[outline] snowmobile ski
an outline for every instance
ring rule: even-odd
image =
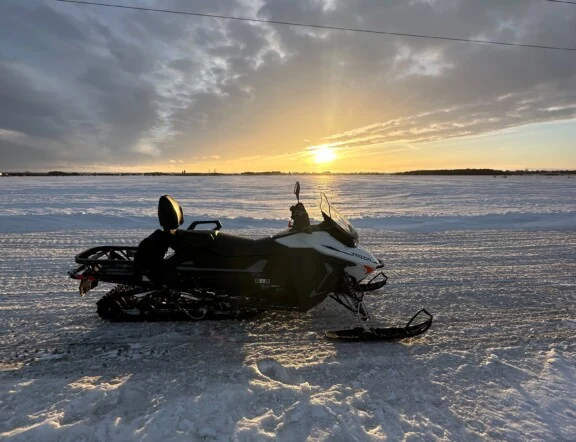
[[[432,326],[433,316],[427,310],[421,309],[408,322],[405,327],[370,328],[366,329],[362,327],[358,327],[350,329],[331,331],[326,332],[325,335],[328,339],[352,342],[363,341],[394,341],[409,338],[413,338],[426,332]],[[424,315],[427,317],[424,321],[413,324],[419,315]]]

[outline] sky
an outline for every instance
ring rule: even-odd
[[[55,0],[1,0],[0,5],[0,171],[98,171],[229,172],[280,170],[286,172],[386,172],[439,168],[576,169],[576,52],[490,45],[298,27],[63,3]],[[539,0],[235,0],[109,0],[105,3],[252,18],[416,34],[576,48],[576,6]]]

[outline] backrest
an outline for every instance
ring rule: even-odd
[[[183,224],[184,220],[182,208],[180,206],[177,201],[167,194],[160,197],[158,207],[158,216],[160,225],[166,230],[171,230],[178,229],[179,226]]]

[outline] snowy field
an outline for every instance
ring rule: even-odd
[[[326,191],[332,202],[358,226],[362,246],[385,260],[390,284],[366,300],[374,321],[380,325],[401,324],[423,306],[436,316],[431,330],[422,337],[399,343],[335,343],[324,339],[323,330],[357,326],[353,317],[330,301],[305,314],[267,313],[251,321],[180,323],[103,323],[96,316],[94,302],[112,286],[101,285],[83,299],[77,295],[77,283],[66,277],[75,254],[97,243],[135,245],[158,226],[155,215],[158,197],[168,192],[182,203],[187,224],[195,218],[221,218],[226,230],[256,238],[286,227],[295,177],[124,177],[0,178],[0,440],[69,441],[147,440],[238,441],[269,440],[292,441],[444,441],[525,440],[575,441],[576,426],[576,179],[564,177],[300,177],[303,200],[312,216],[317,215],[318,191]]]

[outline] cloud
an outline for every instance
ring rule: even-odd
[[[346,147],[376,145],[384,143],[420,143],[487,133],[532,123],[566,120],[576,118],[576,78],[567,81],[566,92],[558,92],[550,86],[541,84],[521,93],[512,93],[497,97],[489,97],[453,107],[391,120],[358,128],[338,134],[333,134],[325,139],[335,146]]]
[[[35,169],[33,167],[48,161],[54,161],[55,159],[54,155],[48,151],[5,139],[0,138],[0,167],[2,172],[17,171],[23,169]]]
[[[0,147],[3,168],[52,168],[59,165],[77,169],[99,165],[129,164],[146,168],[172,157],[186,163],[202,157],[211,159],[295,155],[307,146],[329,143],[358,154],[402,142],[420,145],[427,141],[478,135],[536,122],[575,118],[576,59],[568,53],[301,28],[65,4],[44,0],[21,2],[2,1],[0,19]],[[254,17],[391,31],[576,47],[576,9],[534,0],[515,2],[464,0],[389,2],[318,0],[285,1],[273,0],[248,1],[148,0],[148,7]],[[17,146],[32,153],[27,163],[17,151]]]
[[[161,155],[161,150],[151,142],[146,140],[141,140],[138,144],[133,147],[133,151],[141,154],[150,156],[157,157]]]
[[[9,140],[17,140],[19,139],[26,138],[26,135],[20,132],[12,130],[0,129],[0,138],[3,138]]]
[[[446,62],[446,58],[441,49],[429,50],[431,49],[416,52],[407,46],[401,46],[394,58],[392,68],[392,74],[388,76],[392,81],[401,79],[405,77],[414,76],[431,76],[436,77],[446,75],[447,70],[454,67],[454,64]]]

